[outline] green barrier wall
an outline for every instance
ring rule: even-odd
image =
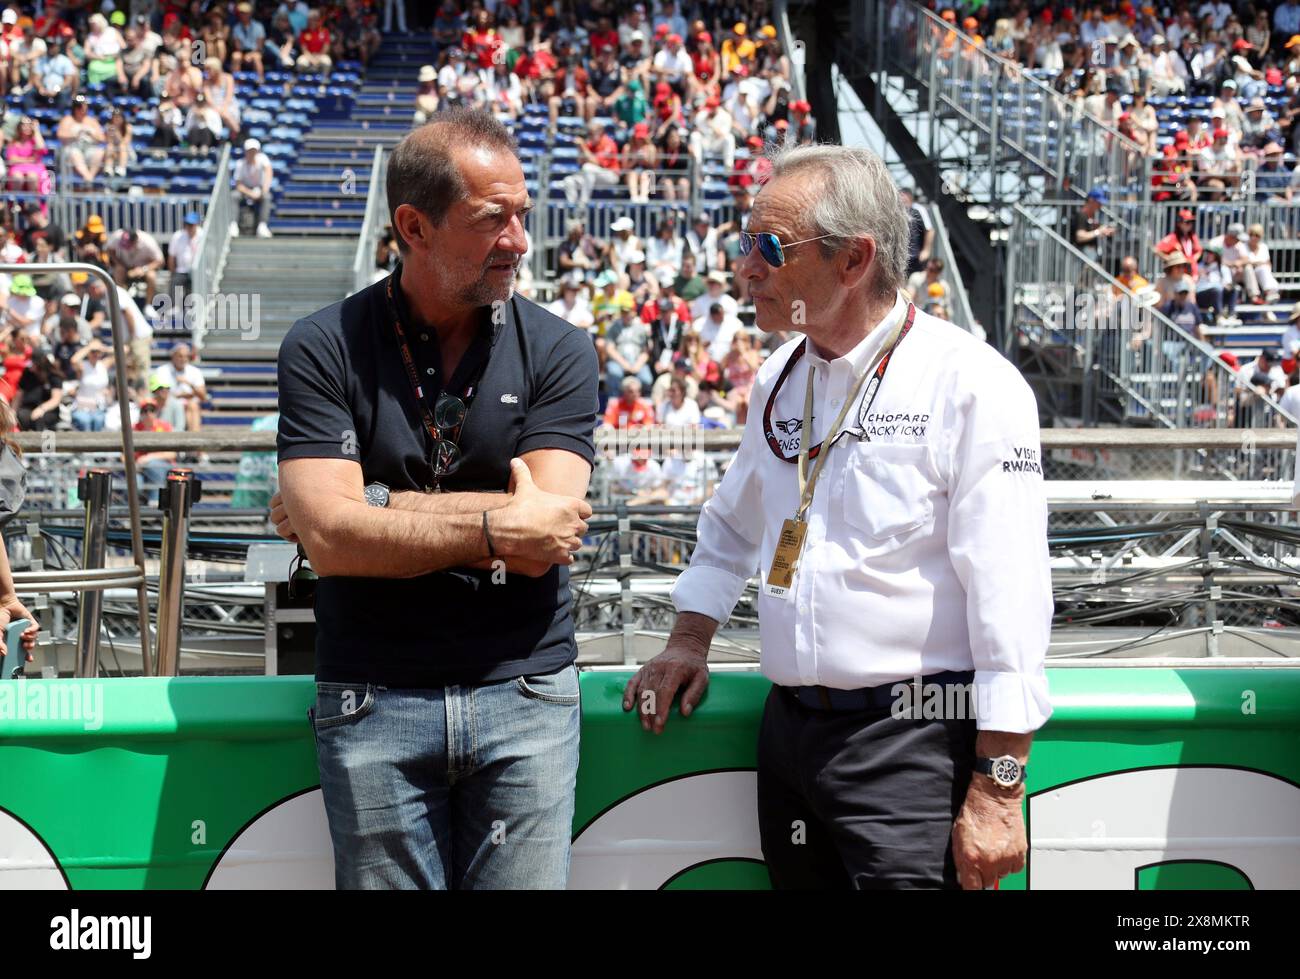
[[[332,869],[306,710],[315,696],[310,677],[10,681],[0,685],[0,887],[155,888],[330,886]],[[1216,669],[1085,668],[1048,670],[1055,714],[1035,741],[1028,784],[1029,867],[1003,887],[1222,888],[1300,887],[1300,671],[1293,669]],[[573,887],[765,887],[753,798],[756,730],[768,682],[756,673],[716,673],[705,701],[691,719],[674,715],[664,736],[648,735],[620,706],[627,672],[583,673],[583,736],[574,831]]]

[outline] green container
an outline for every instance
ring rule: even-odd
[[[310,677],[7,681],[0,683],[0,887],[113,888],[331,887],[332,859],[306,711],[315,696]],[[1291,668],[1049,668],[1054,717],[1034,740],[1026,804],[1030,851],[1027,870],[1002,882],[1008,888],[1300,888],[1300,671]],[[690,719],[674,714],[663,736],[648,734],[620,707],[628,671],[584,671],[582,736],[571,887],[765,888],[754,801],[756,732],[769,683],[756,672],[716,671],[707,697]]]

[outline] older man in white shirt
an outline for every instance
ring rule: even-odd
[[[773,681],[759,735],[757,800],[762,849],[776,887],[987,887],[1024,866],[1023,778],[1033,734],[1051,715],[1044,665],[1053,610],[1036,401],[1012,363],[964,331],[913,308],[900,294],[908,250],[908,219],[882,161],[864,149],[819,145],[780,152],[753,206],[737,275],[748,282],[761,330],[799,329],[757,372],[750,416],[736,458],[700,515],[697,548],[671,594],[679,614],[665,651],[641,668],[624,690],[624,710],[637,709],[643,728],[662,731],[679,689],[683,716],[691,716],[708,683],[708,646],[753,576],[758,575],[762,672]]]

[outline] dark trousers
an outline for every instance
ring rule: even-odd
[[[892,717],[888,709],[836,712],[807,709],[782,688],[774,686],[766,702],[759,736],[757,792],[761,845],[774,889],[867,889],[958,888],[951,848],[951,829],[964,801],[972,770],[976,732],[975,719],[909,719]]]

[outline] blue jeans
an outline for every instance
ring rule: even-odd
[[[622,366],[611,358],[606,363],[606,377],[607,389],[612,396],[617,396],[620,390],[620,386],[626,372]],[[648,397],[654,381],[654,376],[648,364],[642,367],[636,376],[642,382],[643,395]]]
[[[104,409],[95,410],[81,409],[73,409],[71,416],[73,425],[75,430],[95,432],[104,430],[106,413]]]
[[[309,714],[314,728],[322,791],[335,854],[336,886],[341,889],[564,889],[568,876],[580,729],[579,683],[576,665],[555,673],[484,684],[428,689],[396,689],[367,684],[318,683],[316,704]]]

